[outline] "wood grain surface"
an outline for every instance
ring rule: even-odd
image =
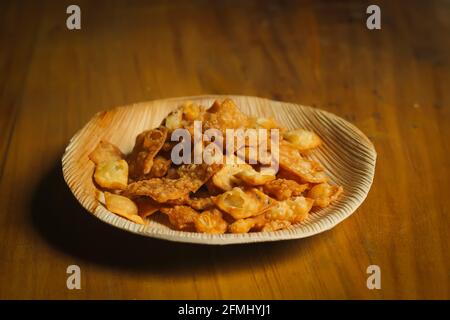
[[[367,1],[76,1],[82,11],[82,30],[70,31],[66,28],[66,8],[73,1],[20,1],[2,0],[0,8],[0,298],[124,299],[227,298],[283,299],[347,298],[372,299],[450,298],[450,153],[448,139],[450,135],[450,1],[377,1],[382,11],[382,30],[370,31],[365,27]],[[264,97],[315,106],[342,116],[360,128],[373,141],[378,153],[375,181],[369,196],[356,213],[332,230],[307,239],[268,243],[218,247],[171,243],[132,235],[102,223],[82,209],[63,182],[60,159],[70,137],[98,111],[139,101],[201,94],[239,94]],[[73,263],[81,267],[81,290],[68,290],[66,268]],[[366,285],[368,265],[380,265],[382,289],[370,291]]]

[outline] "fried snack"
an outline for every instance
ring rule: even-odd
[[[243,170],[254,170],[249,164],[245,163],[237,163],[237,157],[231,155],[228,162],[213,176],[211,180],[214,185],[215,186],[224,191],[230,191],[234,187],[240,184],[240,180],[234,175]]]
[[[195,216],[194,219],[195,228],[197,232],[212,234],[222,234],[226,232],[228,225],[224,219],[223,219],[221,211],[217,209],[213,209],[211,210],[205,211]]]
[[[97,145],[95,149],[89,154],[89,159],[92,161],[97,165],[103,162],[107,162],[124,159],[124,155],[118,147],[106,141],[102,140],[97,144]]]
[[[164,207],[160,209],[161,212],[167,215],[172,226],[179,230],[183,230],[190,229],[194,226],[194,222],[196,217],[199,213],[190,207],[188,206],[183,206],[177,205],[173,207]]]
[[[291,226],[291,222],[284,220],[274,220],[266,223],[261,230],[261,231],[266,232],[271,232],[279,230],[289,228],[287,227]]]
[[[278,202],[277,204],[268,210],[265,214],[265,218],[269,221],[288,221],[292,223],[297,223],[307,218],[308,214],[312,207],[314,200],[300,196],[291,200],[291,199]]]
[[[311,131],[301,129],[297,129],[283,133],[283,138],[289,142],[300,151],[307,151],[311,149],[315,148],[322,144],[322,141],[319,136],[315,133]]]
[[[249,126],[252,128],[260,129],[258,128],[266,129],[271,130],[269,129],[274,129],[285,130],[282,126],[277,123],[275,119],[271,118],[257,117],[253,117],[249,119]]]
[[[238,109],[236,105],[233,101],[229,99],[225,99],[222,103],[215,101],[211,107],[207,110],[203,116],[203,126],[204,130],[211,129],[216,129],[221,130],[225,137],[225,134],[226,129],[231,129],[244,128],[248,127],[250,123],[250,119],[243,113]]]
[[[200,198],[188,198],[186,202],[186,204],[196,210],[206,210],[211,209],[215,207],[215,203],[214,201],[215,197],[211,196],[210,197]]]
[[[139,197],[134,200],[134,201],[138,208],[138,215],[143,218],[149,217],[151,215],[159,211],[162,207],[163,206],[152,199],[148,197]]]
[[[149,176],[151,178],[160,178],[166,175],[169,169],[171,164],[171,160],[167,159],[162,156],[158,155],[153,159],[153,163]]]
[[[236,187],[231,190],[219,195],[215,199],[215,203],[220,209],[229,214],[235,219],[240,219],[255,216],[265,211],[275,204],[277,202],[257,189],[253,188],[244,191],[240,188]]]
[[[119,195],[114,194],[107,192],[104,193],[105,199],[105,204],[107,209],[112,212],[136,223],[140,224],[144,224],[143,220],[138,214],[138,209],[136,205],[133,201],[126,197]]]
[[[258,172],[251,168],[252,169],[243,170],[234,175],[236,176],[235,177],[239,179],[245,183],[246,185],[253,186],[257,186],[264,185],[269,182],[275,179],[275,175],[266,174]]]
[[[128,158],[130,177],[137,180],[145,178],[145,175],[149,174],[152,168],[154,158],[164,144],[166,140],[168,130],[164,126],[159,128],[145,131],[138,135],[132,152]]]
[[[302,157],[298,149],[297,149],[291,144],[283,140],[279,148],[279,164],[281,168],[289,173],[292,177],[294,179],[302,183],[306,182],[315,183],[319,183],[326,182],[327,178],[324,172],[322,167],[316,162]]]
[[[113,190],[114,189],[123,190],[127,188],[128,178],[128,165],[125,160],[119,159],[121,160],[116,160],[97,163],[94,174],[94,180],[100,187]]]
[[[284,179],[277,179],[269,182],[263,185],[263,191],[270,196],[280,201],[289,199],[295,196],[299,196],[308,188],[308,184],[298,184],[296,181]]]
[[[323,183],[316,185],[309,190],[308,195],[309,198],[314,199],[314,205],[323,208],[329,206],[331,202],[336,200],[340,195],[343,191],[342,186],[331,186],[327,183]]]
[[[125,193],[129,196],[148,196],[160,203],[165,203],[172,200],[186,199],[190,192],[196,192],[213,174],[219,170],[221,166],[216,164],[210,165],[202,164],[194,165],[183,165],[178,168],[177,172],[180,178],[176,179],[160,178],[154,178],[147,180],[143,180],[132,183],[129,185]]]
[[[239,219],[230,224],[228,228],[228,231],[232,233],[246,233],[254,229],[259,230],[261,230],[267,222],[266,218],[264,213],[257,216],[243,219]]]

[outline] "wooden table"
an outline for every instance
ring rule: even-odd
[[[71,31],[66,28],[66,7],[74,1],[2,1],[0,8],[0,298],[123,298],[127,299],[218,298],[306,298],[369,299],[450,298],[450,142],[450,1],[377,1],[381,8],[382,30],[366,29],[366,9],[369,3],[362,1],[171,1],[76,1],[82,12],[82,30]],[[131,235],[100,222],[83,210],[66,187],[61,174],[61,155],[71,136],[86,123],[95,112],[115,106],[154,99],[207,93],[252,95],[316,106],[341,116],[355,124],[370,137],[377,149],[378,159],[375,181],[367,199],[354,215],[332,230],[308,239],[271,243],[219,247],[178,244]],[[81,267],[81,290],[68,290],[66,268],[73,263]],[[369,290],[366,285],[368,265],[378,265],[381,269],[381,290]]]

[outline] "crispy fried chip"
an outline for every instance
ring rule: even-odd
[[[322,167],[316,162],[302,157],[297,149],[289,143],[284,141],[280,144],[279,151],[279,163],[281,168],[291,174],[293,179],[297,180],[301,182],[320,183],[325,182],[327,179]]]
[[[322,142],[319,136],[315,133],[311,131],[300,129],[289,131],[283,133],[283,138],[289,142],[300,151],[306,151],[318,147]]]
[[[234,187],[240,184],[240,180],[235,177],[235,173],[236,174],[241,171],[246,169],[248,170],[252,170],[252,168],[249,164],[245,163],[237,163],[237,156],[231,155],[225,165],[213,176],[211,180],[214,185],[222,190],[227,191],[231,190]]]
[[[154,158],[164,144],[166,140],[168,130],[164,126],[159,128],[145,131],[138,135],[132,152],[128,158],[130,177],[136,179],[141,179],[145,177],[145,175],[149,174],[152,168]]]
[[[256,171],[252,168],[247,170],[243,170],[234,175],[246,184],[250,186],[258,186],[263,185],[275,179],[275,175],[261,173]]]
[[[176,206],[170,207],[161,208],[160,211],[168,216],[170,222],[176,229],[180,230],[184,230],[192,228],[194,226],[194,222],[196,217],[199,213],[190,207],[188,206]]]
[[[258,230],[262,229],[267,222],[265,218],[265,214],[260,214],[260,215],[253,217],[243,219],[239,219],[230,224],[228,228],[228,231],[232,233],[246,233],[254,229]]]
[[[148,196],[161,203],[164,203],[172,200],[185,199],[190,192],[196,192],[213,174],[219,170],[221,166],[214,164],[213,165],[201,164],[197,165],[193,164],[191,165],[183,165],[178,168],[177,172],[180,178],[176,179],[160,178],[156,178],[138,181],[130,184],[126,190],[126,194],[132,196]]]
[[[197,232],[212,234],[222,234],[226,232],[228,226],[227,222],[223,219],[222,214],[219,209],[213,209],[211,210],[205,211],[200,214],[195,216],[194,220],[195,228]]]
[[[154,158],[152,167],[149,176],[151,178],[160,178],[166,175],[168,171],[171,164],[171,160],[167,159],[162,156],[159,155]]]
[[[296,181],[284,179],[277,179],[267,183],[263,187],[263,191],[270,196],[271,196],[278,200],[286,200],[294,196],[299,196],[308,188],[308,184],[298,184]]]
[[[97,145],[95,149],[89,154],[89,159],[95,163],[95,164],[99,164],[103,162],[108,162],[118,160],[120,160],[124,158],[124,156],[120,149],[116,146],[106,141],[102,140],[97,144]]]
[[[229,99],[225,99],[222,103],[215,101],[214,103],[205,113],[203,117],[203,124],[204,130],[211,129],[217,129],[221,131],[225,134],[226,129],[231,129],[244,128],[248,127],[250,122],[248,116],[247,116],[239,110],[233,101]]]
[[[128,163],[124,160],[112,160],[114,161],[102,162],[96,165],[94,176],[94,180],[100,187],[108,189],[117,189],[122,190],[127,188],[128,178]]]
[[[311,208],[314,202],[314,200],[300,196],[291,200],[291,199],[278,202],[277,204],[266,211],[265,216],[267,220],[271,221],[275,220],[279,220],[288,221],[292,223],[296,223],[306,219]]]
[[[274,221],[269,221],[269,222],[265,224],[261,231],[266,232],[271,232],[279,230],[288,228],[292,224],[288,221],[284,220],[272,220]]]
[[[215,202],[218,207],[229,214],[236,219],[240,219],[258,215],[274,205],[276,201],[272,199],[254,187],[245,191],[240,188],[236,187],[231,190],[219,195],[215,198]]]
[[[138,208],[138,214],[143,218],[145,218],[155,213],[161,209],[162,205],[152,199],[148,197],[139,197],[134,200],[134,201]]]
[[[308,197],[314,199],[314,205],[323,208],[329,206],[331,202],[336,200],[340,195],[343,191],[342,186],[332,186],[327,183],[321,183],[311,188],[308,193]]]
[[[136,205],[133,201],[126,197],[119,195],[117,195],[107,192],[104,193],[105,199],[105,204],[107,209],[112,212],[136,223],[140,224],[144,224],[144,222],[138,214],[138,209]]]

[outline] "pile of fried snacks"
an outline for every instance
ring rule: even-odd
[[[288,130],[270,118],[251,117],[241,112],[231,99],[215,101],[209,109],[189,101],[165,117],[159,127],[142,132],[136,138],[132,152],[126,155],[116,146],[104,140],[100,141],[89,157],[95,164],[93,178],[96,186],[103,196],[101,202],[109,211],[139,224],[145,224],[152,215],[165,215],[172,229],[211,234],[261,232],[274,231],[287,228],[306,219],[313,207],[326,208],[342,194],[343,190],[341,186],[330,185],[324,170],[318,162],[308,159],[308,155],[323,142],[316,133],[302,129]],[[237,154],[219,154],[227,160],[221,163],[175,164],[172,156],[174,147],[178,144],[170,138],[176,129],[185,129],[189,132],[194,132],[194,124],[199,121],[202,125],[202,133],[212,128],[226,136],[228,129],[278,129],[278,171],[267,169],[267,160],[255,156],[250,150],[256,146],[245,143],[240,155],[244,155],[244,161],[239,161]],[[270,151],[270,145],[257,138],[257,148],[262,146]],[[205,146],[214,142],[202,140],[198,142]],[[194,140],[187,142],[193,145],[191,151],[196,148]]]

